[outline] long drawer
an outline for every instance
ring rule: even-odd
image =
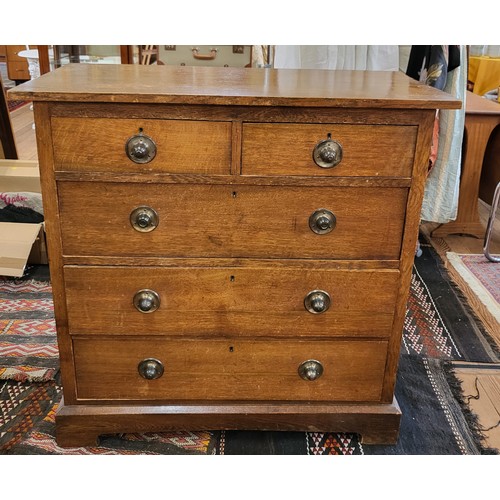
[[[317,124],[274,124],[250,123],[243,125],[242,158],[242,175],[331,176],[370,176],[411,177],[417,133],[417,126]],[[342,158],[339,164],[331,168],[321,168],[313,161],[313,151],[319,143],[329,138],[341,146]]]
[[[309,342],[293,341],[281,342],[277,341],[221,340],[199,341],[138,338],[118,339],[90,339],[84,337],[73,339],[77,394],[78,400],[139,400],[143,401],[208,400],[251,400],[380,401],[385,368],[387,341],[325,341]],[[307,360],[321,363],[322,374],[314,380],[302,379],[298,368]],[[307,369],[309,377],[315,377],[320,373],[317,364]]]
[[[121,119],[105,118],[78,118],[52,117],[52,126],[55,171],[66,170],[120,172],[152,172],[214,174],[229,174],[231,153],[231,122],[174,120]],[[135,163],[126,155],[126,144],[131,137],[145,135],[153,141],[156,154],[151,161],[141,164]]]
[[[399,277],[399,270],[352,270],[346,271],[323,269],[306,270],[293,269],[225,267],[221,268],[162,268],[66,266],[64,272],[70,334],[135,334],[204,335],[213,338],[220,335],[265,336],[303,336],[388,337],[391,331]]]
[[[64,255],[74,255],[186,257],[233,257],[329,259],[399,259],[407,197],[407,188],[327,188],[227,185],[187,185],[83,182],[59,182],[58,187],[63,248]],[[141,207],[147,207],[156,213],[157,220],[153,230],[145,232],[133,228],[130,215]],[[319,234],[310,227],[325,210],[330,211],[331,230]]]

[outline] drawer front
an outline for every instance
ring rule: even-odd
[[[18,45],[7,45],[6,48],[6,54],[9,61],[12,61],[23,62],[27,65],[27,59],[18,55],[19,52],[26,50],[26,46]]]
[[[217,174],[230,174],[231,139],[231,122],[171,120],[114,119],[110,118],[78,118],[52,117],[52,126],[55,170],[67,171],[150,172]],[[126,144],[129,139],[141,133],[152,139],[156,146],[156,154],[152,160],[147,163],[135,163],[126,155]]]
[[[257,124],[249,123],[243,125],[242,164],[242,175],[346,176],[374,176],[407,177],[411,176],[418,127],[410,126],[317,124]],[[313,161],[313,150],[318,143],[327,139],[328,135],[342,146],[342,159],[338,165],[330,168],[322,168]]]
[[[407,193],[407,189],[393,188],[323,188],[256,186],[155,185],[114,183],[59,182],[58,186],[64,255],[203,257],[311,258],[330,259],[399,259]],[[131,213],[140,206],[152,207],[158,216],[156,228],[148,232],[135,231],[130,221]],[[336,224],[333,230],[325,234],[317,234],[310,228],[310,218],[321,209],[327,209],[334,215]]]
[[[8,75],[9,79],[14,80],[29,80],[30,76],[27,62],[26,58],[22,58],[19,62],[13,61],[15,62],[9,61],[8,64]]]
[[[201,341],[157,339],[98,339],[76,338],[73,342],[78,400],[161,400],[165,401],[186,400],[286,400],[341,401],[379,401],[384,377],[387,345],[386,341],[323,341],[311,342],[291,341],[209,340]],[[320,361],[324,373],[314,381],[301,379],[298,372],[299,366],[307,360]],[[138,365],[149,358],[161,362],[164,371],[159,378],[148,380],[139,374]],[[155,377],[162,371],[157,366],[149,372]]]
[[[265,336],[343,336],[388,337],[391,331],[399,278],[399,270],[355,270],[345,271],[322,269],[307,270],[293,269],[226,267],[222,268],[161,268],[66,266],[64,272],[70,334],[135,334],[204,335],[215,337],[220,335]]]

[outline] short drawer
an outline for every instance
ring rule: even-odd
[[[370,176],[411,177],[417,133],[417,126],[314,124],[275,124],[245,123],[243,127],[242,158],[242,174],[260,176],[272,175],[301,176]],[[317,165],[313,159],[313,152],[317,144],[327,139],[330,135],[332,139],[340,144],[342,152],[342,159],[338,165],[330,168],[323,168]]]
[[[167,120],[53,117],[51,121],[52,125],[55,170],[63,171],[151,172],[215,174],[229,174],[231,153],[231,122],[175,120]],[[154,143],[155,157],[147,163],[137,163],[131,160],[126,152],[126,144],[130,138],[141,135],[149,137]]]
[[[8,68],[8,77],[13,80],[29,80],[30,76],[28,66],[26,60],[26,58],[22,58],[22,60],[13,62],[9,60],[7,68]]]
[[[245,336],[299,336],[390,337],[399,281],[399,270],[365,270],[291,269],[272,267],[233,267],[211,268],[196,267],[170,268],[77,266],[65,266],[64,275],[70,334],[143,334],[216,337],[220,335]]]
[[[323,341],[311,342],[293,341],[207,340],[199,341],[138,338],[100,339],[75,338],[73,342],[77,395],[78,400],[145,401],[218,400],[271,400],[354,401],[380,401],[384,375],[387,346],[386,341]],[[303,363],[312,360],[319,362],[321,367],[316,364],[308,366],[308,375],[316,380],[303,379],[299,374],[299,369]]]
[[[58,186],[64,255],[97,256],[209,257],[305,258],[334,259],[399,259],[406,206],[407,188],[311,188],[303,187],[143,184],[68,182],[59,182]],[[153,229],[144,233],[134,228],[130,216],[135,220],[142,206],[154,210],[144,217],[145,223],[153,218],[157,221]],[[311,229],[311,223],[324,209],[331,211],[331,231],[318,234]]]

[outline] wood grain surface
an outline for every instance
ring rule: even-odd
[[[393,398],[397,375],[397,369],[399,361],[403,329],[406,316],[407,305],[419,231],[421,209],[426,180],[428,175],[429,145],[431,141],[435,117],[434,113],[428,112],[419,127],[411,188],[408,196],[400,260],[400,274],[399,292],[397,297],[393,328],[393,334],[389,342],[388,357],[386,369],[386,378],[384,384],[383,401],[389,403]]]
[[[359,433],[362,444],[395,444],[398,438],[401,411],[395,398],[390,404],[372,403],[349,403],[305,401],[301,402],[277,402],[273,401],[249,402],[215,402],[160,404],[111,404],[90,402],[81,402],[75,405],[68,405],[63,397],[58,407],[56,415],[56,437],[58,445],[65,447],[96,446],[99,442],[99,436],[103,434],[114,434],[118,429],[124,432],[159,432],[183,430],[189,429],[193,431],[210,429],[243,430],[292,431],[333,432]]]
[[[10,98],[15,99],[62,101],[152,103],[221,104],[277,106],[282,105],[304,107],[326,106],[339,107],[437,109],[456,109],[461,107],[461,103],[450,95],[413,80],[401,72],[380,71],[337,71],[293,69],[198,67],[126,65],[85,65],[69,64],[9,91]]]
[[[53,117],[52,122],[54,141],[54,158],[56,170],[68,170],[122,172],[160,172],[214,174],[229,174],[231,161],[231,123],[211,121],[126,119],[98,118],[93,119],[81,118],[63,118]],[[156,145],[156,156],[151,162],[144,164],[136,164],[126,156],[125,146],[128,140],[139,133],[149,136]]]
[[[121,401],[128,400],[157,401],[180,400],[252,400],[369,401],[378,401],[380,397],[385,366],[387,341],[303,341],[290,340],[286,342],[249,340],[171,340],[163,338],[93,339],[84,338],[73,338],[78,399],[107,400]],[[164,365],[164,375],[154,380],[146,380],[139,375],[137,365],[146,358],[155,358]],[[318,360],[323,366],[324,374],[315,381],[305,381],[298,374],[299,364],[310,359]]]
[[[146,256],[181,257],[241,257],[349,259],[399,259],[407,193],[407,189],[387,188],[330,188],[235,186],[174,185],[68,182],[58,182],[64,255],[73,255]],[[149,206],[158,212],[159,224],[155,230],[145,233],[135,232],[130,223],[130,214],[137,206]],[[336,228],[328,234],[320,235],[313,233],[309,226],[309,217],[315,210],[323,208],[331,210],[336,215]]]
[[[243,128],[242,161],[242,175],[276,175],[291,176],[295,175],[334,176],[368,176],[407,177],[411,175],[417,128],[408,126],[313,124],[266,124],[244,123]],[[343,154],[342,162],[333,168],[320,168],[313,160],[313,151],[316,145],[327,138],[328,134],[341,145]]]
[[[72,346],[67,327],[67,312],[62,270],[62,245],[59,220],[59,202],[57,194],[57,187],[53,172],[53,155],[49,105],[45,103],[37,103],[34,112],[37,128],[36,138],[37,142],[41,185],[48,258],[57,335],[61,375],[66,400],[71,402],[75,400],[74,368]]]
[[[399,270],[340,271],[323,267],[309,270],[265,267],[261,264],[253,268],[231,267],[198,267],[170,268],[67,266],[64,271],[70,334],[137,334],[189,336],[203,335],[213,339],[221,336],[312,337],[344,336],[351,337],[388,337],[391,333]],[[304,308],[304,298],[312,290],[323,290],[331,296],[331,307],[323,313],[313,315]],[[142,313],[133,306],[133,297],[141,289],[151,289],[160,296],[160,307],[152,313]]]

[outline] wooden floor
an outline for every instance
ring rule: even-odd
[[[37,160],[38,158],[36,144],[35,131],[33,127],[33,112],[29,103],[11,112],[11,120],[19,160]]]
[[[470,407],[478,416],[480,424],[485,431],[486,445],[500,449],[500,423],[497,427],[500,420],[500,365],[488,365],[488,368],[477,366],[471,367],[466,365],[457,366],[456,375],[462,381],[464,393],[469,396]],[[28,104],[12,112],[11,117],[19,159],[26,160],[37,160],[37,153],[35,137],[35,131],[33,127],[33,113]],[[467,236],[454,235],[443,238],[431,239],[432,244],[446,263],[446,251],[464,254],[483,254],[483,240]],[[494,254],[500,254],[500,216],[497,212],[490,251]],[[480,218],[486,228],[490,207],[479,200],[479,210]],[[425,223],[421,227],[423,232],[429,235],[438,224]],[[480,318],[480,312],[476,311]]]

